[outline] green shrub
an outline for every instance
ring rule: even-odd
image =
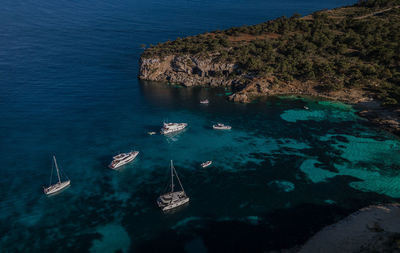
[[[236,27],[221,31],[168,41],[155,46],[151,45],[143,52],[142,57],[164,57],[171,54],[180,55],[188,54],[201,57],[212,57],[214,62],[229,62],[237,64],[238,70],[229,77],[241,75],[275,76],[277,82],[286,82],[296,79],[303,81],[311,80],[321,83],[321,89],[328,90],[337,90],[346,87],[370,88],[389,106],[400,100],[400,8],[359,19],[354,18],[396,5],[400,5],[400,0],[367,0],[359,2],[343,19],[344,12],[340,8],[330,12],[322,11],[313,13],[312,19],[301,19],[299,15],[294,15],[290,18],[282,17],[256,25]],[[245,41],[238,42],[234,40],[238,35],[248,37]]]

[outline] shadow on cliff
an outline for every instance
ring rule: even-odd
[[[167,84],[163,82],[159,82],[139,80],[140,90],[144,97],[152,104],[159,106],[169,106],[173,107],[178,106],[185,106],[193,104],[198,104],[200,100],[213,96],[217,95],[217,93],[223,91],[223,89],[214,88],[212,89],[207,89],[199,87],[185,87],[178,85]]]

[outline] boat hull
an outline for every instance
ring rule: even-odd
[[[44,193],[47,195],[51,195],[59,192],[69,186],[70,186],[70,180],[68,180],[66,181],[52,185],[46,188],[44,188]]]
[[[166,129],[162,128],[160,132],[160,134],[167,135],[169,134],[178,132],[184,130],[187,126],[187,124],[186,123],[182,123],[182,124],[172,129]]]
[[[211,165],[212,163],[212,161],[207,161],[209,162],[202,163],[200,166],[203,168],[205,168]]]
[[[217,127],[219,126],[213,126],[213,129],[218,130],[231,130],[231,127],[229,126]]]
[[[183,205],[189,202],[190,198],[188,197],[185,198],[179,201],[175,202],[174,203],[163,208],[161,209],[164,211],[168,211],[174,209]]]
[[[185,204],[189,202],[190,198],[186,196],[186,194],[182,191],[178,191],[180,192],[173,192],[165,194],[161,196],[157,199],[157,203],[160,208],[164,211],[167,211],[176,208]]]
[[[136,153],[134,153],[129,157],[114,164],[116,165],[113,165],[112,162],[109,166],[110,169],[114,169],[115,170],[124,165],[132,161],[136,158],[139,153],[139,152],[136,151]]]

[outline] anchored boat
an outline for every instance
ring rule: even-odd
[[[181,183],[177,173],[173,165],[173,161],[171,159],[171,166],[170,164],[171,174],[171,178],[170,191],[161,195],[157,200],[158,205],[163,211],[167,211],[183,205],[189,202],[189,198],[186,194]],[[180,191],[175,191],[174,178],[175,175],[176,177],[181,189]]]
[[[53,156],[53,161],[55,166],[58,179],[58,182],[54,184],[51,183],[53,174],[53,167],[54,169],[53,165],[52,168],[49,186],[47,187],[42,187],[44,188],[44,192],[46,195],[50,195],[58,192],[62,190],[70,185],[70,181],[68,177],[65,175],[67,179],[66,181],[61,181],[60,173],[60,169],[58,167],[57,162],[55,156]]]
[[[225,125],[221,123],[216,123],[218,124],[213,125],[213,129],[218,130],[230,130],[232,127],[228,125]]]
[[[209,102],[209,100],[207,99],[203,99],[205,100],[200,100],[200,104],[208,104]]]
[[[212,163],[212,161],[208,161],[201,163],[200,167],[201,166],[203,168],[205,168],[211,165]]]
[[[175,132],[180,131],[187,127],[187,123],[165,123],[164,121],[163,126],[160,132],[162,134],[167,134]]]
[[[117,169],[117,168],[126,164],[134,160],[139,153],[139,151],[132,151],[128,153],[122,153],[117,155],[113,157],[113,161],[110,163],[109,168],[113,169]]]

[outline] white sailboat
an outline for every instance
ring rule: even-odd
[[[189,198],[186,194],[181,183],[177,173],[173,165],[173,161],[171,159],[171,191],[163,194],[157,199],[157,203],[160,208],[164,211],[167,211],[183,205],[189,202]],[[174,177],[175,175],[177,179],[181,188],[181,191],[175,191],[174,186]]]
[[[70,185],[70,181],[68,177],[65,175],[67,179],[67,180],[62,182],[61,180],[60,173],[55,156],[53,156],[53,159],[57,174],[58,180],[58,182],[54,184],[51,184],[53,172],[53,168],[54,168],[52,165],[52,170],[50,179],[50,183],[48,187],[44,187],[44,192],[46,195],[50,195],[56,193],[69,186]]]

